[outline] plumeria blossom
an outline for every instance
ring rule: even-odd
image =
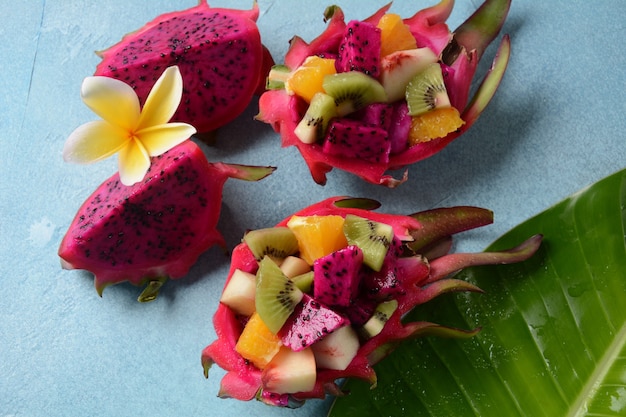
[[[124,185],[132,185],[142,180],[150,167],[150,157],[160,155],[186,140],[197,131],[194,127],[185,123],[168,123],[179,105],[181,100],[183,84],[182,77],[177,66],[171,66],[165,70],[155,84],[141,109],[139,99],[131,86],[119,80],[102,76],[87,77],[83,82],[81,89],[81,97],[85,104],[103,119],[89,122],[76,128],[66,140],[63,151],[64,161],[87,164],[101,160],[118,153],[119,172],[121,181]]]

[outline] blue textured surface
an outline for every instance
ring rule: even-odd
[[[55,251],[77,208],[95,187],[115,171],[115,159],[84,167],[65,164],[60,156],[64,140],[75,127],[95,118],[78,97],[82,78],[92,74],[99,58],[94,54],[161,13],[194,5],[195,1],[7,1],[0,1],[1,33],[0,156],[0,416],[96,415],[171,416],[209,415],[222,417],[248,415],[325,416],[331,402],[311,402],[295,411],[273,409],[258,403],[240,403],[216,398],[222,371],[215,367],[208,381],[201,375],[200,352],[214,337],[211,321],[230,260],[216,247],[203,255],[186,279],[168,283],[155,303],[137,304],[138,288],[126,284],[108,288],[99,299],[89,273],[61,270]],[[278,166],[276,173],[258,184],[232,180],[226,184],[220,228],[231,248],[247,229],[272,225],[295,210],[329,196],[341,194],[372,197],[381,201],[388,212],[407,213],[431,207],[468,204],[490,208],[495,211],[496,224],[461,236],[457,250],[480,250],[508,229],[576,191],[624,167],[626,159],[626,59],[622,49],[626,1],[514,1],[504,31],[512,36],[512,58],[503,84],[483,116],[468,133],[439,154],[410,168],[408,182],[395,191],[366,184],[347,174],[333,170],[326,187],[315,185],[296,149],[280,149],[278,137],[266,126],[251,120],[257,109],[255,103],[233,124],[221,130],[207,153],[210,160]],[[260,0],[261,16],[258,23],[265,43],[277,60],[286,52],[289,38],[296,33],[308,41],[323,29],[323,3]],[[364,18],[376,10],[382,1],[338,1],[349,18]],[[458,1],[449,23],[453,28],[472,12],[479,2]],[[406,16],[432,3],[427,0],[397,1],[391,10]],[[211,5],[250,8],[251,0],[215,1]]]

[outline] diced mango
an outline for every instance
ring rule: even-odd
[[[347,241],[343,231],[344,218],[338,215],[314,215],[312,216],[293,216],[289,221],[287,225],[294,233],[298,241],[300,251],[300,255],[310,266],[317,259],[347,246]]]
[[[453,107],[441,107],[432,110],[412,118],[408,141],[410,146],[420,143],[443,137],[459,129],[465,123],[461,118],[457,109]]]
[[[293,72],[285,82],[285,87],[288,92],[295,94],[301,97],[310,104],[313,97],[316,93],[324,91],[322,85],[324,77],[327,75],[336,73],[334,59],[323,58],[316,56],[309,56],[300,67]]]
[[[278,352],[282,344],[280,338],[271,332],[262,320],[256,311],[250,317],[243,330],[236,344],[235,349],[242,357],[250,361],[260,369],[264,369],[271,360]]]
[[[378,28],[381,29],[381,57],[397,51],[413,49],[417,48],[416,40],[410,31],[409,27],[404,23],[400,15],[391,13],[387,13],[382,16],[377,25]]]

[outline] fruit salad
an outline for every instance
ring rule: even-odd
[[[392,177],[386,171],[399,169],[436,153],[472,126],[495,92],[502,78],[508,62],[510,46],[508,36],[504,36],[492,67],[474,96],[468,103],[470,85],[485,48],[497,35],[506,17],[510,5],[508,0],[487,0],[457,31],[451,32],[444,22],[452,11],[453,1],[443,1],[408,18],[389,12],[389,4],[367,19],[346,21],[342,10],[336,6],[327,7],[324,16],[329,25],[322,34],[309,43],[296,36],[292,40],[283,64],[275,65],[269,73],[266,92],[260,98],[258,119],[272,125],[281,135],[283,146],[296,146],[309,166],[313,179],[320,184],[326,184],[326,173],[336,167],[355,174],[369,182],[394,187],[406,180],[406,173],[399,179]]]
[[[453,273],[467,266],[519,262],[531,256],[539,246],[542,236],[534,236],[510,251],[472,254],[450,254],[451,235],[492,222],[492,213],[488,210],[472,207],[441,208],[407,216],[374,212],[378,205],[373,200],[333,197],[301,210],[273,227],[250,231],[233,251],[230,271],[213,320],[217,337],[201,354],[206,377],[214,362],[227,371],[221,383],[220,396],[242,400],[256,399],[275,406],[298,407],[307,399],[344,394],[336,380],[353,376],[376,384],[374,365],[391,352],[397,343],[407,338],[429,335],[470,337],[479,330],[463,330],[427,322],[404,323],[401,318],[411,309],[441,294],[453,291],[481,291],[471,283],[453,278]]]

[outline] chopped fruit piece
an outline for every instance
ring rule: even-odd
[[[313,216],[293,216],[286,225],[293,231],[297,238],[300,250],[300,255],[309,265],[313,265],[315,260],[347,246],[347,241],[343,232],[344,218],[336,215],[321,216],[315,215]]]
[[[361,72],[354,71],[339,73],[325,76],[323,82],[323,88],[325,92],[333,98],[337,109],[338,116],[344,116],[365,107],[370,103],[387,101],[386,93],[382,85],[375,79]]]
[[[381,29],[381,58],[391,53],[398,51],[413,49],[417,48],[416,39],[412,34],[409,27],[403,21],[400,15],[391,13],[387,13],[382,16],[377,25],[378,28]]]
[[[281,346],[280,338],[270,331],[257,313],[254,313],[247,322],[236,344],[235,349],[241,356],[251,362],[260,369],[264,369],[269,362],[278,352]]]
[[[416,144],[429,141],[433,139],[444,137],[448,134],[457,130],[465,123],[460,117],[458,110],[452,107],[438,108],[418,116],[413,117],[411,123],[411,129],[409,133],[409,145],[412,146]]]
[[[305,114],[295,128],[294,133],[297,138],[304,143],[310,144],[315,142],[323,137],[326,131],[329,121],[338,115],[338,109],[336,103],[335,98],[325,93],[320,92],[315,94]]]
[[[247,243],[257,260],[261,260],[266,256],[279,261],[288,256],[297,252],[298,248],[298,244],[295,236],[287,227],[274,227],[255,230],[250,231],[244,235],[243,241]]]
[[[309,348],[296,352],[286,347],[282,347],[270,363],[266,367],[261,377],[264,389],[269,392],[277,394],[284,394],[310,391],[314,388],[317,376],[315,358],[311,348]]]
[[[381,53],[381,32],[379,28],[367,22],[360,22],[352,19],[346,26],[344,30],[344,36],[339,45],[338,50],[338,56],[335,62],[337,72],[359,72],[374,78],[378,77],[380,69],[379,64]]]
[[[239,314],[246,316],[252,315],[255,311],[256,278],[253,274],[236,269],[232,275],[221,296],[220,301],[228,306],[234,311]]]
[[[392,315],[398,308],[398,301],[394,299],[382,303],[377,306],[372,316],[363,326],[360,330],[362,335],[365,339],[369,339],[379,334],[383,329],[385,325]]]
[[[304,63],[289,76],[285,82],[285,88],[287,92],[295,94],[302,98],[307,102],[310,103],[314,95],[319,92],[323,92],[322,84],[325,76],[336,73],[335,66],[335,59],[323,58],[316,56],[311,56],[306,59]]]
[[[417,116],[436,108],[445,107],[450,107],[450,102],[444,82],[441,67],[437,62],[429,65],[416,75],[408,84],[406,88],[406,99],[410,116]]]
[[[280,267],[282,271],[287,277],[291,279],[295,277],[306,273],[312,270],[309,264],[301,258],[296,256],[287,256],[281,264]]]
[[[405,98],[407,86],[415,76],[423,71],[430,65],[437,62],[437,57],[431,49],[425,48],[414,49],[394,52],[384,57],[381,61],[381,72],[380,81],[386,93],[389,102],[394,102]]]
[[[344,232],[350,245],[356,245],[362,250],[364,263],[375,271],[380,271],[386,255],[390,247],[394,234],[393,229],[391,225],[386,224],[351,214],[348,214],[345,219],[344,228]]]
[[[281,338],[283,345],[288,347],[295,351],[299,351],[312,345],[323,338],[336,329],[346,324],[346,319],[342,316],[328,307],[308,295],[304,295],[301,303],[299,303],[293,313],[278,334]]]
[[[259,268],[256,277],[256,291],[255,304],[256,310],[267,327],[275,334],[278,332],[303,297],[303,293],[290,279],[285,276],[276,263],[266,256],[259,264]]]
[[[337,370],[345,370],[353,359],[357,354],[360,344],[356,331],[350,325],[346,325],[334,331],[327,336],[311,346],[315,357],[316,363],[318,368],[323,368]]]

